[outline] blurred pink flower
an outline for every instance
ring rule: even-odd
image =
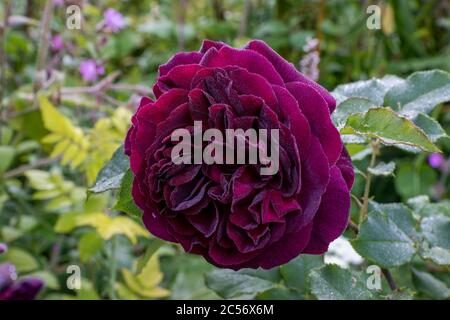
[[[320,61],[320,57],[318,49],[320,43],[318,39],[314,38],[308,38],[307,43],[303,46],[303,50],[305,54],[300,62],[300,71],[313,81],[317,81],[319,77],[319,68],[318,68]]]
[[[94,60],[93,59],[89,59],[82,62],[81,61],[80,68],[80,73],[83,79],[86,81],[90,82],[95,81],[98,79],[98,75],[102,75],[105,71],[103,66],[99,64]]]
[[[434,168],[440,168],[443,164],[445,160],[442,154],[437,153],[433,153],[429,155],[428,160],[429,165]]]
[[[57,34],[53,36],[51,40],[51,49],[55,51],[59,51],[63,49],[63,45],[62,38],[60,34]]]
[[[56,7],[60,7],[64,5],[64,0],[53,0],[53,2]]]
[[[16,268],[11,263],[0,264],[0,300],[34,300],[39,292],[43,288],[44,282],[37,278],[28,277],[18,281],[17,278]]]
[[[0,254],[4,253],[6,252],[8,247],[7,246],[6,244],[2,243],[0,243]]]
[[[124,18],[122,14],[119,12],[111,8],[108,8],[104,13],[104,20],[106,27],[110,29],[113,33],[115,33],[124,28],[126,23]]]

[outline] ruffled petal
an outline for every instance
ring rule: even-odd
[[[160,65],[159,70],[159,76],[163,76],[165,75],[176,66],[190,64],[195,64],[199,63],[203,55],[202,53],[198,52],[181,52],[177,53],[169,59],[167,63]]]
[[[326,101],[330,112],[333,112],[336,106],[336,102],[332,95],[325,89],[321,86],[315,82],[309,79],[298,71],[293,64],[288,62],[271,48],[263,41],[259,40],[252,40],[244,47],[251,50],[252,50],[261,54],[269,60],[275,68],[286,83],[291,82],[297,81],[311,86],[315,88]]]
[[[298,199],[300,205],[303,210],[301,226],[303,226],[310,223],[319,208],[322,196],[325,192],[330,178],[329,167],[326,156],[317,138],[312,137],[309,153],[306,158],[303,159],[302,164],[302,187]]]
[[[329,111],[326,103],[322,96],[312,87],[309,85],[298,82],[293,82],[285,84],[289,91],[297,100],[302,111],[308,120],[314,135],[318,137],[329,160],[330,164],[334,164],[340,156],[342,148],[342,142],[338,131],[332,122]]]
[[[283,86],[284,84],[283,80],[269,61],[260,54],[252,50],[238,49],[232,48],[227,46],[223,46],[218,50],[214,48],[209,49],[207,53],[202,59],[200,63],[201,64],[208,67],[215,67],[238,66],[248,70],[250,72],[259,74],[269,81],[270,83]]]
[[[355,175],[353,166],[350,155],[349,156],[348,152],[345,147],[344,148],[343,146],[341,155],[339,159],[336,164],[337,166],[340,170],[343,177],[346,182],[349,191],[350,191],[353,185],[354,181],[354,177]]]
[[[299,255],[305,248],[309,241],[312,228],[312,223],[295,232],[285,234],[279,240],[263,250],[260,255],[259,255],[250,261],[246,262],[244,266],[234,266],[231,268],[238,269],[242,267],[255,268],[260,267],[264,269],[269,269],[286,263]]]
[[[350,194],[349,194],[346,182],[337,166],[333,166],[330,171],[330,181],[326,191],[322,198],[321,204],[313,220],[313,228],[310,241],[304,251],[304,253],[313,254],[321,254],[326,252],[330,243],[342,234],[348,224],[350,204]]]

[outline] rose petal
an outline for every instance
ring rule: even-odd
[[[308,156],[302,161],[302,187],[298,199],[299,203],[303,210],[302,221],[302,226],[310,223],[319,208],[321,198],[325,191],[329,181],[329,168],[326,156],[317,138],[313,137],[311,141],[311,144]]]
[[[260,40],[252,40],[245,47],[245,48],[252,50],[261,54],[269,60],[283,79],[285,83],[297,81],[311,86],[319,92],[322,97],[326,100],[330,112],[333,112],[336,106],[336,102],[332,95],[325,89],[321,86],[315,82],[309,79],[298,71],[293,64],[288,62],[271,48],[264,42]]]
[[[313,228],[308,246],[305,248],[304,253],[313,254],[321,254],[327,251],[329,244],[334,240],[340,236],[347,226],[349,217],[350,201],[350,197],[346,182],[342,176],[338,167],[333,166],[330,171],[330,181],[326,191],[322,198],[321,204],[313,220]]]
[[[242,49],[237,49],[226,46],[224,46],[218,50],[213,48],[209,49],[199,64],[209,67],[215,67],[238,66],[248,70],[250,72],[259,74],[272,84],[277,84],[283,86],[284,82],[271,63],[263,56],[255,51]]]
[[[329,160],[330,164],[334,164],[339,157],[342,149],[342,142],[338,131],[332,122],[329,111],[327,108],[326,102],[323,98],[314,88],[309,85],[298,82],[292,82],[285,85],[290,92],[297,100],[302,111],[308,120],[314,135],[318,137]]]
[[[163,76],[165,75],[176,66],[190,64],[195,64],[199,63],[202,57],[202,53],[196,52],[181,52],[177,53],[169,59],[167,63],[160,65],[159,70],[159,76]]]
[[[344,179],[345,179],[349,191],[350,191],[353,185],[354,179],[355,173],[354,175],[354,170],[350,155],[349,156],[348,152],[345,147],[344,148],[343,146],[341,155],[339,159],[336,164],[337,166],[340,170]]]
[[[285,234],[281,239],[262,251],[261,254],[250,261],[246,262],[243,267],[256,268],[260,267],[264,269],[269,269],[286,263],[299,255],[304,249],[309,241],[312,228],[312,223],[295,232]],[[238,269],[242,266],[233,266],[234,269]]]

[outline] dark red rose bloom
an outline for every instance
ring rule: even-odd
[[[322,254],[327,250],[329,243],[338,237],[347,227],[350,203],[350,191],[354,178],[353,166],[330,116],[335,107],[335,100],[324,88],[304,76],[262,41],[253,40],[242,49],[235,49],[221,42],[205,41],[198,52],[183,52],[175,54],[166,64],[160,66],[157,81],[153,89],[156,99],[143,98],[135,115],[125,143],[125,151],[129,158],[134,178],[132,194],[136,203],[143,211],[143,222],[150,232],[160,238],[181,244],[187,252],[199,254],[216,266],[237,269],[248,267],[270,268],[286,263],[301,253]],[[273,176],[261,176],[257,165],[247,164],[238,165],[174,164],[171,159],[171,151],[175,144],[169,137],[176,128],[192,130],[194,121],[202,121],[202,129],[215,128],[221,130],[238,128],[279,129],[279,171]]]

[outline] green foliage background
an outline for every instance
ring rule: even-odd
[[[45,0],[2,1],[0,16],[8,16],[12,19],[2,34],[0,147],[0,242],[7,243],[9,250],[0,259],[14,263],[21,277],[33,275],[46,280],[46,287],[39,297],[43,299],[209,299],[228,298],[273,299],[446,299],[450,297],[450,204],[449,197],[450,143],[447,135],[450,128],[450,4],[446,0],[325,1],[317,0],[175,1],[163,0],[91,1],[71,0],[53,8],[48,28],[49,35],[62,35],[64,50],[53,50],[45,35]],[[199,257],[183,253],[181,247],[163,242],[149,235],[139,219],[140,211],[130,199],[131,175],[120,148],[139,97],[150,94],[158,66],[179,50],[198,50],[204,38],[224,41],[238,47],[253,38],[261,38],[297,67],[306,54],[304,48],[310,37],[319,39],[319,82],[333,93],[339,104],[333,118],[351,154],[357,170],[350,224],[345,236],[364,259],[361,263],[350,263],[346,268],[324,263],[323,257],[304,255],[283,266],[269,270],[218,270]],[[100,26],[106,8],[114,8],[125,16],[128,25],[117,33],[104,32]],[[102,63],[106,71],[96,83],[84,82],[79,72],[80,62],[92,58]],[[83,15],[82,30],[67,30],[65,8],[71,4],[81,5]],[[366,7],[376,3],[381,9],[381,30],[368,30]],[[82,276],[82,290],[70,290],[66,284],[69,265],[79,265]],[[379,265],[382,273],[381,291],[367,289],[368,265]],[[434,168],[426,162],[430,152],[442,152],[448,167]]]

